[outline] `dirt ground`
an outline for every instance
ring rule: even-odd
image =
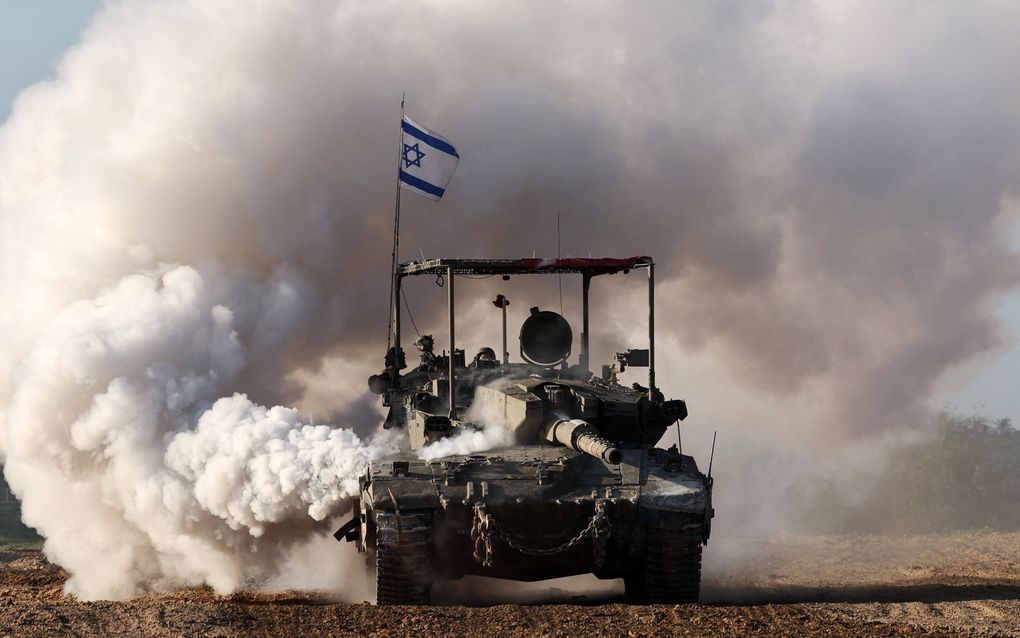
[[[489,599],[464,593],[475,586],[446,589],[446,606],[379,608],[371,605],[337,602],[335,593],[318,591],[248,592],[222,598],[203,588],[151,595],[127,602],[81,602],[62,593],[65,574],[34,551],[0,552],[0,636],[448,636],[471,635],[510,636],[703,636],[707,635],[936,636],[1020,636],[1020,534],[977,533],[940,536],[882,537],[811,536],[761,540],[713,540],[705,556],[706,568],[701,605],[633,606],[622,604],[615,583],[603,584],[594,593],[576,579],[524,595],[495,587],[488,590]],[[517,597],[532,603],[492,604]]]

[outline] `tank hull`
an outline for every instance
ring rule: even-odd
[[[471,456],[460,456],[424,461],[409,453],[375,461],[364,479],[359,509],[359,547],[370,552],[406,545],[411,538],[417,565],[427,553],[431,562],[427,577],[436,583],[474,574],[525,582],[589,573],[601,578],[640,578],[649,554],[650,536],[667,532],[689,552],[696,545],[700,570],[700,547],[708,538],[712,513],[710,480],[699,472],[693,458],[653,448],[624,449],[622,463],[615,464],[559,446],[523,446]]]

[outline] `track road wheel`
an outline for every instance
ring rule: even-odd
[[[625,579],[626,595],[629,602],[640,604],[659,604],[694,603],[698,601],[700,588],[702,544],[699,539],[691,537],[690,531],[650,528],[647,535],[645,559],[642,566]]]
[[[380,512],[377,516],[377,532],[375,557],[376,595],[377,604],[429,604],[431,600],[431,589],[433,573],[433,563],[431,514],[397,514]]]

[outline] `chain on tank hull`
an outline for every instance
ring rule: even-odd
[[[426,462],[406,454],[373,463],[359,506],[365,550],[376,553],[376,568],[384,573],[379,598],[383,602],[425,602],[426,579],[436,585],[471,574],[520,581],[533,581],[590,573],[600,578],[620,578],[643,583],[629,590],[664,594],[659,598],[673,600],[696,598],[700,563],[700,545],[708,539],[709,497],[693,459],[658,449],[624,449],[622,462],[616,466],[590,456],[559,448],[522,446],[514,449],[469,457],[452,457]],[[691,562],[691,547],[697,547],[697,564]],[[651,591],[643,584],[652,577]],[[654,564],[648,569],[650,554]]]

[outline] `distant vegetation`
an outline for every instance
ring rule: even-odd
[[[20,502],[13,501],[9,502],[0,502],[0,549],[37,549],[42,547],[43,539],[32,529],[23,524],[21,517]]]
[[[938,417],[933,436],[920,442],[905,445],[892,451],[884,468],[875,468],[879,471],[878,482],[862,497],[849,498],[830,486],[815,496],[809,517],[814,527],[833,532],[918,533],[973,529],[1020,530],[1020,431],[1013,427],[1009,419],[991,419],[945,412]]]

